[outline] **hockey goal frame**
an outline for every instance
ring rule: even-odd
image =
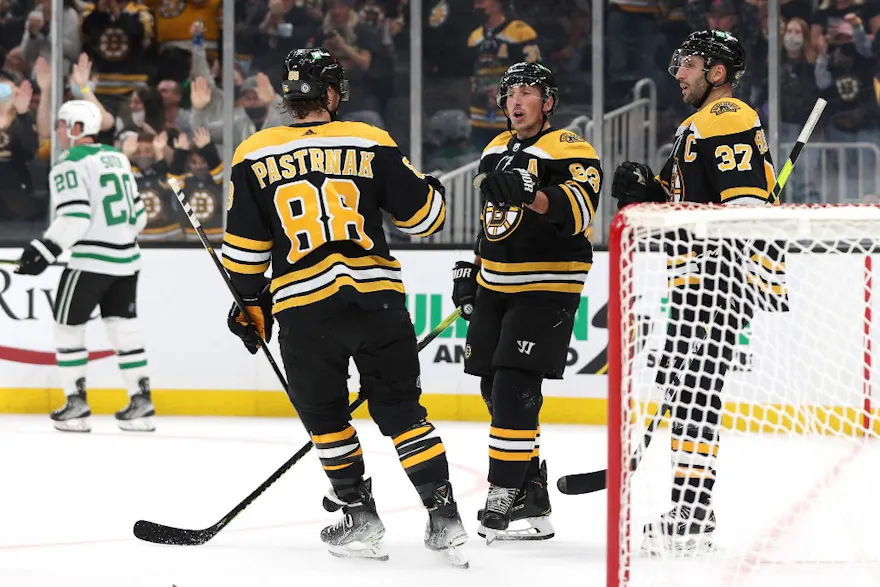
[[[606,587],[622,587],[630,584],[630,571],[631,507],[626,507],[626,518],[622,520],[620,514],[623,504],[622,493],[624,469],[631,456],[623,454],[624,446],[622,434],[622,403],[624,395],[622,387],[624,362],[623,358],[626,323],[623,302],[635,299],[625,289],[623,268],[633,264],[632,246],[623,251],[624,231],[627,227],[628,212],[643,206],[637,204],[617,213],[612,220],[609,233],[608,364],[608,439],[606,577]],[[860,432],[866,436],[877,423],[872,423],[872,353],[871,332],[873,325],[872,304],[873,264],[871,254],[880,254],[880,246],[863,257],[863,308],[864,324],[862,342],[862,376],[863,414]],[[880,205],[860,204],[818,204],[814,205],[782,204],[774,208],[802,210],[825,209],[872,210],[880,217]],[[691,207],[685,204],[669,208],[671,214]],[[700,205],[691,209],[724,209],[724,206]],[[636,471],[626,471],[627,475],[632,476]],[[630,499],[631,492],[627,492],[626,500]]]

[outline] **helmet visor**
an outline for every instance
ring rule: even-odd
[[[674,77],[678,74],[680,67],[688,71],[706,71],[705,62],[703,57],[685,51],[681,49],[676,49],[673,54],[668,69],[669,74]]]

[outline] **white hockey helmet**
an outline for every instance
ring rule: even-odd
[[[71,100],[62,104],[59,110],[57,119],[65,122],[67,129],[67,136],[72,140],[76,140],[88,136],[93,136],[99,133],[101,128],[102,116],[100,109],[94,103],[84,100]],[[76,136],[72,134],[73,127],[77,123],[82,123],[82,132]]]

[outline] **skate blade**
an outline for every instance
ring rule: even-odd
[[[525,521],[528,525],[523,528],[513,528],[509,527],[505,530],[489,530],[480,523],[477,532],[480,537],[487,539],[487,544],[494,540],[505,541],[537,541],[550,539],[555,536],[555,531],[548,517],[537,517],[533,518],[525,518],[512,523]],[[495,533],[491,541],[488,537],[490,532]]]
[[[365,559],[381,561],[386,561],[390,559],[388,553],[381,542],[363,543],[358,541],[354,541],[345,545],[328,545],[328,549],[330,554],[339,558],[354,559]]]
[[[469,563],[467,555],[464,549],[460,546],[451,546],[441,551],[447,563],[453,567],[464,569],[469,569]]]
[[[718,549],[711,534],[676,537],[667,537],[655,534],[646,534],[641,547],[641,551],[650,556],[668,556],[686,558],[714,554]]]
[[[53,421],[54,428],[60,431],[69,432],[87,433],[91,431],[91,427],[88,418],[79,418],[61,421]]]
[[[130,420],[117,420],[117,423],[120,429],[124,431],[141,432],[153,432],[156,428],[152,417],[145,417],[143,418],[138,418]]]

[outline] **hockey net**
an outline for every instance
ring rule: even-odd
[[[608,545],[608,585],[696,587],[753,585],[768,586],[880,585],[880,546],[874,535],[880,527],[880,460],[878,411],[872,403],[872,351],[878,344],[873,318],[878,308],[872,292],[872,268],[880,252],[880,208],[862,205],[742,207],[643,205],[626,208],[613,221],[610,241]],[[674,507],[671,492],[675,477],[713,477],[710,505],[718,520],[712,539],[718,550],[695,555],[683,548],[643,552],[643,527]],[[635,470],[631,461],[657,411],[669,406]],[[714,410],[721,427],[717,440],[704,436],[706,416]],[[725,325],[738,329],[733,339],[708,334]],[[702,386],[717,391],[717,404],[694,392]],[[679,349],[679,365],[663,362],[669,348]],[[666,386],[656,382],[659,369],[667,369]],[[680,401],[685,391],[691,391],[687,406]],[[675,296],[674,286],[693,295]],[[719,376],[721,361],[727,361],[724,377]],[[697,431],[692,443],[684,430]],[[667,339],[683,338],[669,347]],[[668,375],[676,367],[678,379]]]

